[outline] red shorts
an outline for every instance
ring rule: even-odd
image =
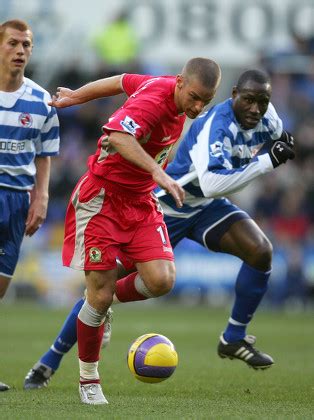
[[[135,263],[161,259],[173,261],[174,257],[166,226],[163,220],[163,214],[157,199],[153,194],[135,195],[128,191],[117,191],[117,187],[87,172],[79,181],[72,194],[67,210],[65,221],[65,235],[62,256],[64,265],[81,270],[108,270],[116,268],[116,257],[122,254]]]

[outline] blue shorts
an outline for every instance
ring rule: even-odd
[[[17,264],[21,245],[25,230],[25,226],[30,200],[28,191],[19,191],[7,188],[0,187],[0,275],[8,277],[12,277]]]
[[[172,247],[175,247],[182,239],[187,238],[195,241],[209,249],[216,251],[220,251],[219,242],[224,233],[228,231],[231,225],[237,221],[243,219],[247,219],[251,217],[248,214],[226,199],[223,198],[214,200],[200,212],[189,218],[181,218],[168,216],[165,214],[164,219],[166,223]]]

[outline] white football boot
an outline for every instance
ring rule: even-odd
[[[108,402],[104,395],[102,391],[101,385],[96,383],[93,383],[89,384],[80,384],[79,387],[79,392],[81,400],[82,403],[87,404],[93,405],[108,404]]]
[[[111,326],[113,319],[113,311],[110,307],[107,311],[107,312],[104,323],[104,334],[102,340],[101,348],[104,348],[108,346],[110,342],[111,338],[112,330],[112,324]]]

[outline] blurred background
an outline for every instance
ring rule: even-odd
[[[92,80],[126,72],[146,73],[155,75],[179,73],[185,61],[194,56],[206,56],[214,59],[222,66],[223,82],[214,103],[229,97],[233,86],[241,72],[250,68],[266,69],[271,75],[273,84],[272,101],[284,123],[284,127],[295,135],[297,159],[254,182],[242,192],[230,198],[251,214],[273,242],[274,250],[273,273],[264,305],[280,309],[306,310],[314,307],[314,0],[283,0],[276,2],[269,0],[136,0],[95,0],[88,2],[81,0],[15,0],[0,0],[0,21],[15,18],[25,19],[34,29],[34,52],[26,74],[52,93],[60,86],[76,88]],[[10,303],[20,299],[27,299],[53,306],[70,306],[83,291],[83,274],[61,266],[61,252],[65,209],[73,187],[86,168],[87,157],[95,151],[102,124],[125,99],[121,95],[58,111],[61,127],[61,155],[54,159],[51,177],[49,213],[46,222],[33,238],[25,238],[15,276],[4,303]],[[176,248],[177,281],[173,292],[162,299],[192,305],[201,303],[213,306],[226,306],[233,297],[233,286],[241,261],[225,254],[211,253],[186,240]]]

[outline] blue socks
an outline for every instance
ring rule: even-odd
[[[77,326],[76,328],[77,318],[78,314],[83,304],[85,299],[80,299],[75,305],[72,309],[55,341],[48,351],[41,357],[40,362],[49,367],[53,369],[54,371],[58,369],[63,356],[73,347],[77,340]]]
[[[230,343],[243,339],[246,334],[246,329],[247,325],[251,320],[267,289],[268,281],[271,271],[265,272],[260,271],[244,263],[243,262],[236,281],[235,290],[236,297],[229,322],[225,331],[223,334],[225,340]]]

